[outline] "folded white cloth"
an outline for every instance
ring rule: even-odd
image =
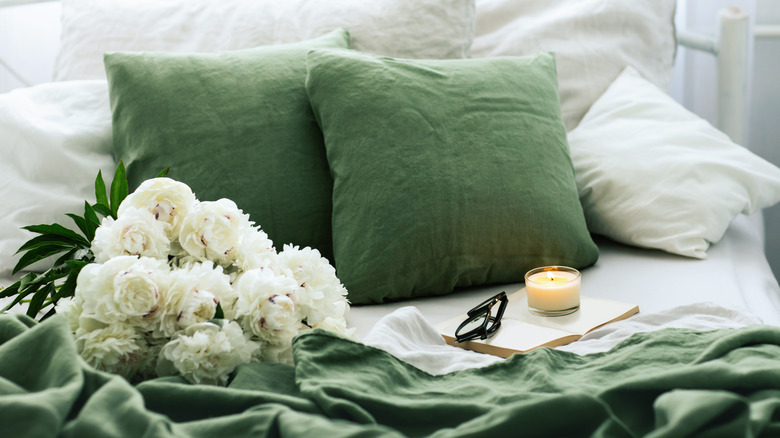
[[[382,349],[422,370],[432,374],[445,374],[455,371],[486,366],[503,359],[499,357],[479,353],[447,345],[438,332],[415,307],[402,307],[380,319],[362,340],[365,344]],[[673,327],[705,331],[726,328],[736,328],[762,323],[761,319],[744,312],[725,308],[712,303],[698,303],[673,308],[657,313],[639,314],[625,320],[606,325],[587,334],[578,341],[558,348],[581,355],[607,351],[633,334]]]
[[[703,331],[727,328],[736,328],[762,323],[762,319],[745,312],[726,308],[713,303],[705,302],[679,306],[655,313],[639,314],[625,320],[606,325],[587,334],[577,341],[573,343],[559,347],[558,349],[572,352],[581,355],[607,351],[633,334],[641,332],[647,332],[667,328],[683,328]]]
[[[434,374],[444,374],[459,370],[481,367],[503,359],[499,357],[480,353],[448,345],[437,330],[429,323],[416,307],[409,306],[398,309],[380,319],[369,332],[362,341],[366,344],[382,349],[424,371]]]

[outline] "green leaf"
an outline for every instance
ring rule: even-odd
[[[91,239],[88,234],[89,228],[87,224],[87,220],[83,217],[70,213],[65,214],[72,219],[82,233],[86,236],[88,240],[92,240]]]
[[[43,306],[45,298],[51,294],[53,295],[55,291],[55,287],[53,283],[49,283],[37,290],[31,300],[28,307],[27,314],[28,316],[33,317],[37,316],[41,310]]]
[[[53,282],[61,278],[66,276],[70,270],[70,268],[66,266],[61,267],[49,269],[43,273],[38,275],[33,274],[34,278],[27,283],[25,287],[35,286],[39,286],[46,283]]]
[[[110,206],[112,215],[116,220],[119,206],[129,193],[128,183],[124,165],[121,160],[118,165],[111,185],[110,194]]]
[[[78,250],[78,248],[73,248],[61,256],[55,261],[54,266],[59,266],[66,262],[64,261],[70,260],[72,259],[74,255]]]
[[[97,177],[95,181],[95,188],[96,204],[104,206],[110,209],[105,182],[102,175],[102,171],[99,171]]]
[[[16,282],[4,288],[0,289],[0,298],[6,298],[18,293],[20,285],[19,281]]]
[[[43,224],[26,226],[21,228],[40,234],[51,234],[65,237],[74,243],[89,247],[91,243],[86,238],[71,230],[55,223],[49,225]]]
[[[97,215],[96,211],[89,203],[85,201],[84,210],[85,208],[84,218],[89,222],[96,226],[100,226],[101,222]],[[88,239],[91,240],[93,239]]]
[[[28,284],[35,280],[37,276],[35,273],[30,272],[21,277],[19,281],[19,290],[26,288]]]
[[[97,204],[92,205],[93,208],[95,212],[100,214],[106,217],[112,216],[112,212],[109,206],[95,203]]]
[[[170,167],[166,167],[166,168],[159,172],[157,176],[158,177],[166,177],[170,170]]]
[[[89,203],[85,201],[84,206],[84,211],[85,229],[83,230],[85,235],[90,242],[94,239],[95,232],[100,225],[100,220],[97,215],[95,211]]]
[[[0,311],[0,313],[5,313],[9,309],[21,302],[26,296],[37,291],[39,287],[34,285],[32,286],[23,288],[20,288],[18,295],[7,305]]]
[[[52,298],[52,303],[56,305],[59,299],[74,296],[77,283],[77,278],[80,271],[83,266],[81,266],[76,269],[71,270],[65,282],[60,286],[58,291]],[[84,263],[85,266],[88,263]]]
[[[78,246],[67,238],[60,236],[48,234],[37,236],[27,241],[17,250],[16,255],[18,253],[35,249],[45,246],[55,245],[59,245],[65,248],[74,247]]]
[[[52,245],[48,246],[45,246],[34,249],[27,252],[21,257],[19,261],[13,269],[12,272],[14,274],[36,262],[68,250],[69,247],[64,247],[60,245]]]
[[[215,314],[213,319],[224,319],[224,313],[220,303],[218,302],[216,307]]]
[[[82,268],[94,260],[94,255],[90,252],[91,242],[101,222],[99,215],[116,218],[120,204],[127,197],[129,189],[124,164],[120,161],[108,191],[102,173],[98,172],[95,182],[95,204],[84,201],[84,215],[66,214],[76,226],[78,230],[66,228],[58,223],[31,225],[22,228],[38,235],[23,244],[16,253],[22,255],[13,270],[14,274],[41,260],[58,255],[54,263],[54,267],[41,274],[27,273],[16,282],[5,288],[0,287],[0,298],[13,298],[0,312],[4,312],[21,303],[28,303],[27,315],[36,317],[51,305],[52,307],[41,317],[41,321],[55,314],[55,307],[59,299],[74,296],[78,277]],[[161,175],[167,174],[167,168]]]
[[[53,288],[56,281],[67,275],[71,272],[71,268],[66,266],[58,269],[50,269],[39,275],[33,273],[29,273],[25,275],[18,281],[10,286],[0,294],[0,297],[10,297],[15,293],[16,297],[0,311],[0,313],[5,312],[16,305],[23,301],[28,295],[36,293],[43,287],[46,287],[50,284]]]
[[[64,263],[70,268],[71,271],[76,271],[77,274],[82,268],[90,263],[86,261],[82,260],[69,260]]]
[[[56,314],[56,308],[53,304],[52,307],[40,320],[41,322],[50,317]]]

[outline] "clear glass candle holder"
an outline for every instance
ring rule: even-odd
[[[529,312],[542,316],[561,316],[570,314],[578,310],[580,306],[580,294],[581,276],[579,271],[573,268],[562,266],[546,266],[532,269],[525,274],[525,282]]]

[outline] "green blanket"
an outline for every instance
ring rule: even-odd
[[[626,436],[701,437],[780,436],[780,328],[764,326],[706,332],[672,329],[635,335],[607,353],[584,356],[543,348],[483,368],[437,376],[430,375],[382,351],[317,330],[300,336],[294,341],[296,368],[265,363],[241,366],[227,388],[189,385],[178,379],[159,379],[132,386],[123,379],[91,369],[77,355],[66,321],[58,315],[41,324],[21,315],[1,315],[0,320],[0,436],[24,437],[69,436],[187,437],[404,436]]]

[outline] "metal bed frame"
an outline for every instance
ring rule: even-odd
[[[750,31],[747,14],[737,8],[727,8],[720,11],[718,15],[718,30],[715,36],[704,35],[686,31],[677,31],[678,44],[684,47],[712,54],[716,57],[717,63],[717,109],[715,121],[715,125],[735,142],[744,145],[745,135],[747,101],[748,91],[749,53]]]

